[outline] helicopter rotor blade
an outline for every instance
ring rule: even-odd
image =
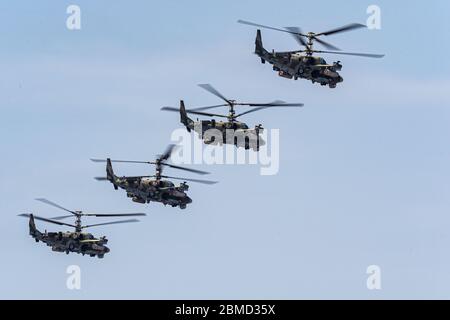
[[[247,21],[243,20],[238,20],[237,22],[239,23],[257,27],[259,27],[272,30],[279,31],[287,33],[299,35],[304,36],[306,35],[299,33],[291,31],[287,28],[285,28],[289,30],[282,29],[280,28],[270,27],[272,26],[263,25]]]
[[[78,213],[74,211],[67,209],[55,203],[44,198],[36,198],[35,200],[39,201],[48,205],[53,206],[60,209],[71,213],[75,215],[78,215]]]
[[[252,109],[239,114],[234,116],[234,118],[240,117],[240,116],[244,115],[261,110],[274,107],[301,107],[304,105],[302,104],[293,104],[289,105],[287,104],[285,105],[274,106],[268,105],[264,106],[264,105]]]
[[[315,34],[315,36],[319,36],[324,35],[326,36],[338,33],[350,31],[356,29],[362,28],[366,28],[367,26],[363,24],[357,23],[353,23],[340,27],[336,28],[323,32]]]
[[[141,216],[146,216],[146,214],[144,213],[133,213],[113,214],[105,213],[101,214],[95,213],[85,213],[87,214],[83,214],[83,216],[104,217],[122,217]]]
[[[178,166],[164,162],[161,162],[161,166],[162,165],[173,168],[187,171],[200,174],[209,174],[209,172],[193,169]],[[110,160],[113,162],[129,163],[146,164],[156,164],[156,162],[149,161],[145,161],[125,160]],[[95,179],[99,181],[104,181],[108,179],[104,177],[103,177],[96,177]],[[104,162],[107,160],[95,159],[99,162]],[[133,177],[131,178],[135,178],[137,177]],[[147,177],[149,176],[144,176]]]
[[[165,160],[169,159],[171,154],[176,146],[175,144],[170,144],[166,149],[163,154],[158,156],[158,159],[161,160]]]
[[[111,162],[122,163],[135,163],[150,164],[154,164],[154,162],[147,161],[143,161],[127,160],[111,160]],[[90,159],[91,161],[96,162],[107,162],[107,160],[103,159]]]
[[[179,112],[180,110],[179,108],[164,106],[166,107],[162,107],[160,110],[164,111],[168,111]]]
[[[385,56],[384,54],[377,54],[359,53],[342,52],[324,51],[319,50],[315,50],[312,52],[321,53],[325,53],[343,55],[348,55],[364,57],[375,58],[381,58]]]
[[[162,165],[177,169],[183,170],[199,174],[203,175],[207,174],[211,174],[208,172],[199,170],[188,168],[183,167],[171,164],[165,163],[163,161]]]
[[[211,85],[209,84],[199,84],[198,86],[209,92],[223,100],[227,103],[227,104],[232,105],[232,102],[226,98],[218,91]]]
[[[274,100],[274,101],[267,103],[247,103],[244,105],[253,106],[251,107],[258,106],[262,106],[273,105],[273,106],[277,105],[286,104],[286,102],[282,100]]]
[[[217,105],[201,107],[190,108],[189,110],[197,111],[206,110],[214,108],[228,106],[228,104],[219,104],[221,105]]]
[[[162,176],[160,177],[171,179],[181,180],[194,182],[206,184],[214,184],[218,183],[218,181],[202,180],[198,179],[184,178],[178,177],[166,176]]]
[[[49,219],[56,220],[60,220],[68,218],[73,218],[73,215],[65,215],[67,216],[62,216],[52,217]]]
[[[94,177],[95,180],[100,181],[108,181],[108,178],[106,177]]]
[[[219,114],[209,113],[197,111],[186,110],[186,113],[194,114],[198,115],[202,115],[216,117],[228,118],[228,116]]]
[[[341,49],[335,46],[316,37],[313,37],[314,39],[315,40],[327,49],[330,50],[341,51]]]
[[[275,107],[292,106],[296,106],[300,107],[305,105],[302,103],[287,103],[281,100],[275,100],[275,101],[268,103],[253,103],[241,104],[243,105],[247,105],[253,107],[258,107],[262,106],[267,107]]]
[[[53,220],[52,219],[44,218],[39,216],[33,215],[33,218],[37,220],[41,220],[42,221],[59,225],[62,225],[76,228],[76,226],[75,225],[62,222]],[[19,216],[30,218],[31,214],[20,214]]]
[[[82,229],[88,228],[96,226],[109,225],[115,224],[130,223],[135,222],[139,222],[139,220],[135,219],[131,219],[127,220],[123,220],[110,222],[102,223],[95,224],[82,226]]]
[[[304,35],[303,37],[302,32],[300,28],[298,27],[285,27],[286,30],[290,31],[293,36],[297,42],[301,45],[306,47],[307,45],[306,41],[304,39]]]
[[[188,109],[187,108],[186,113],[201,115],[210,116],[214,116],[227,118],[227,116],[223,115],[214,114],[210,113],[205,113],[197,110],[204,110],[216,107],[223,106],[228,106],[228,104],[223,104],[225,105],[221,105],[206,107],[192,109]],[[178,112],[180,112],[180,109],[178,108],[173,107],[169,107],[165,106],[167,107],[163,107],[159,110],[167,111]]]
[[[111,162],[124,163],[138,163],[147,164],[151,164],[151,162],[147,161],[143,161],[125,160],[111,160]],[[98,162],[107,162],[107,160],[101,159],[91,159],[91,161]]]
[[[237,118],[243,115],[258,111],[264,109],[268,108],[266,107],[258,107],[253,109],[252,109],[239,114],[234,116],[234,118]]]

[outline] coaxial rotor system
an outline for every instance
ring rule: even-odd
[[[249,103],[239,102],[235,100],[228,99],[210,84],[199,84],[200,87],[226,102],[223,104],[209,106],[192,108],[186,110],[186,113],[215,117],[227,118],[229,122],[235,122],[237,118],[247,114],[269,108],[278,107],[301,107],[305,104],[301,103],[287,103],[281,100],[277,100],[267,103]],[[207,110],[221,107],[228,107],[229,111],[228,115],[205,112],[202,110]],[[241,106],[252,107],[252,109],[236,114],[235,106]],[[168,111],[179,112],[179,108],[169,107],[161,107],[161,110]]]
[[[71,215],[53,217],[51,218],[46,218],[34,215],[33,214],[34,219],[54,224],[67,226],[75,228],[75,232],[80,232],[84,229],[96,226],[99,226],[125,223],[140,222],[136,219],[121,220],[87,225],[82,225],[81,217],[85,216],[90,217],[126,217],[145,216],[145,213],[104,213],[85,213],[81,211],[70,210],[44,198],[37,198],[36,200],[64,211],[71,213]],[[57,221],[72,217],[75,217],[75,224],[72,224],[59,221]],[[19,216],[30,218],[31,214],[20,214]]]
[[[214,184],[218,181],[213,181],[196,179],[188,178],[167,176],[162,174],[164,167],[168,167],[173,168],[178,170],[182,170],[198,174],[203,175],[209,174],[209,172],[193,169],[171,164],[166,162],[170,157],[172,153],[176,148],[176,145],[170,144],[166,149],[163,154],[157,156],[156,161],[147,161],[127,160],[123,160],[111,159],[110,162],[122,163],[145,164],[155,165],[155,175],[148,175],[128,177],[124,177],[122,178],[133,180],[141,178],[155,178],[159,182],[163,178],[172,179],[195,182],[199,183],[208,184]],[[94,158],[90,161],[97,162],[108,162],[104,159],[94,159]],[[96,180],[106,180],[106,178],[102,177],[97,177]]]
[[[324,53],[356,56],[372,58],[384,58],[384,54],[357,53],[351,52],[343,52],[337,47],[319,38],[322,36],[327,36],[368,27],[366,25],[355,23],[348,24],[341,27],[336,28],[323,32],[316,33],[314,32],[303,33],[301,29],[297,27],[290,27],[278,28],[247,21],[243,20],[238,20],[238,23],[287,33],[291,34],[300,45],[305,47],[305,49],[296,51],[294,52],[304,53],[309,56],[311,56],[315,53]],[[316,41],[328,50],[332,50],[334,51],[315,50],[313,49],[314,41]]]

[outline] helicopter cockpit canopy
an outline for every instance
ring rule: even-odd
[[[324,58],[320,57],[318,59],[318,63],[321,64],[326,64],[326,62]]]
[[[82,239],[80,240],[90,240],[95,239],[95,238],[92,234],[88,233],[82,233],[81,236]]]
[[[161,183],[162,187],[174,187],[174,183],[170,181],[166,180],[162,180]]]

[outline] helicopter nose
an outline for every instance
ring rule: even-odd
[[[104,249],[105,253],[111,252],[110,251],[110,249],[109,248],[105,246]]]

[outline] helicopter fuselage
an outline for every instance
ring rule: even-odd
[[[104,237],[97,239],[90,233],[74,232],[42,232],[37,229],[35,225],[33,216],[30,216],[29,229],[30,227],[30,235],[34,238],[36,242],[40,241],[51,247],[52,251],[59,252],[66,252],[67,254],[71,252],[84,255],[87,254],[91,256],[98,256],[99,258],[103,258],[104,254],[108,253],[110,249],[104,245],[109,241]]]
[[[219,145],[230,144],[247,149],[253,149],[254,151],[258,151],[260,146],[265,144],[265,142],[260,135],[264,130],[261,125],[258,125],[253,128],[249,128],[247,124],[236,121],[217,121],[213,119],[209,120],[194,121],[193,130],[198,134],[199,138],[203,139],[205,144]]]
[[[337,84],[343,81],[343,79],[338,72],[343,68],[339,61],[330,65],[321,57],[312,55],[312,42],[307,43],[308,53],[303,54],[299,51],[279,52],[272,51],[272,52],[267,51],[263,46],[260,29],[258,30],[255,42],[255,52],[260,58],[263,64],[267,62],[273,65],[273,70],[278,72],[278,75],[285,78],[297,80],[299,78],[310,80],[314,83],[319,83],[322,85],[327,85],[331,88],[335,88]]]
[[[269,52],[265,51],[258,54],[260,56],[262,63],[268,62],[273,65],[273,70],[278,72],[278,75],[285,78],[297,80],[299,78],[310,80],[314,83],[318,83],[322,85],[327,85],[331,88],[335,88],[338,83],[343,82],[343,79],[338,72],[343,68],[339,61],[329,65],[322,57],[307,55],[296,52]]]
[[[170,145],[163,154],[158,156],[157,160],[152,162],[146,161],[112,160],[108,157],[106,160],[106,178],[100,177],[95,179],[102,181],[107,181],[111,182],[116,190],[120,188],[125,190],[127,195],[132,201],[143,204],[154,202],[159,202],[165,205],[169,205],[173,207],[180,207],[180,209],[185,209],[189,203],[192,203],[192,200],[187,194],[189,187],[186,181],[191,181],[201,183],[214,184],[214,181],[168,176],[162,174],[164,167],[168,166],[176,169],[189,171],[199,174],[208,174],[208,172],[185,168],[164,162],[169,159],[175,145]],[[111,162],[126,162],[150,164],[155,164],[155,175],[131,176],[119,176],[115,175]],[[163,178],[179,180],[184,180],[177,186],[172,182]],[[94,159],[94,161],[105,161],[101,160]]]
[[[189,132],[192,130],[198,134],[199,138],[203,140],[205,144],[217,145],[230,144],[247,149],[252,149],[255,151],[259,151],[259,147],[265,145],[265,141],[260,136],[264,129],[261,124],[257,125],[253,128],[251,128],[245,123],[234,120],[235,121],[216,121],[215,119],[207,120],[199,120],[195,121],[188,116],[183,103],[181,101],[180,110],[180,120]]]
[[[115,185],[123,189],[127,192],[127,196],[132,199],[132,201],[143,204],[153,202],[159,202],[165,205],[169,205],[174,207],[178,206],[183,209],[187,207],[185,206],[193,201],[191,198],[187,196],[186,191],[190,188],[186,183],[182,183],[178,186],[176,186],[170,181],[158,179],[145,178],[135,177],[137,178],[121,177],[115,177]]]

